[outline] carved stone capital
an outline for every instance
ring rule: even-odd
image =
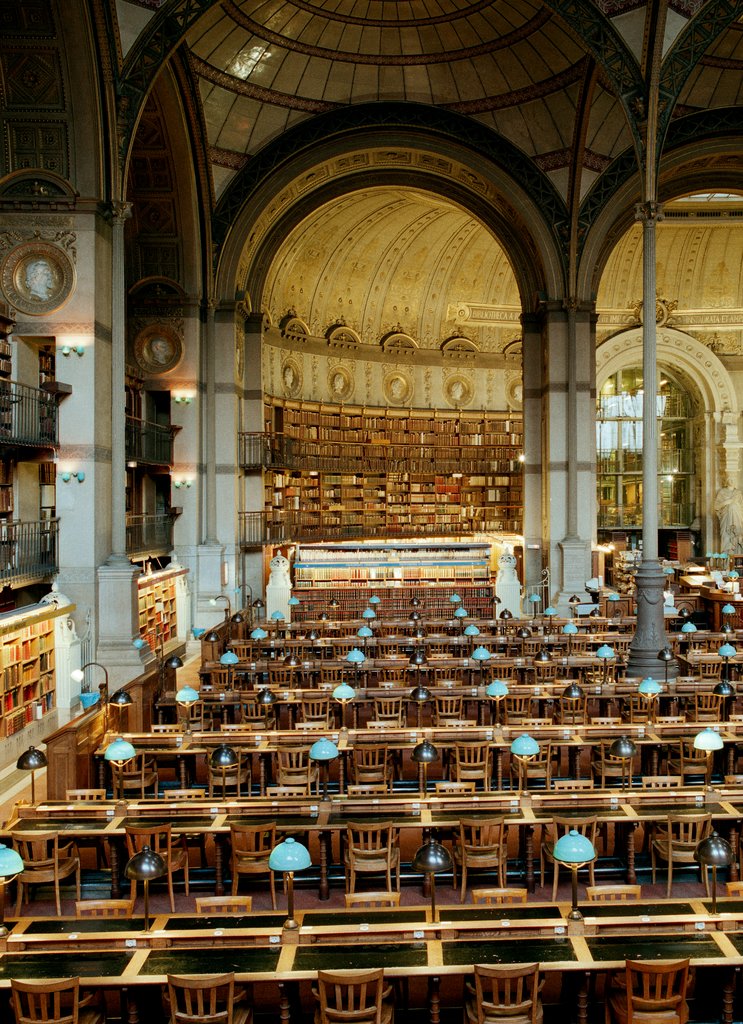
[[[655,201],[649,201],[644,203],[639,203],[635,205],[635,220],[643,223],[650,222],[658,222],[664,219],[664,209],[663,204]]]

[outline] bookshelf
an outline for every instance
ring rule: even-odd
[[[408,617],[414,596],[420,599],[422,612],[426,618],[450,619],[455,608],[448,598],[456,591],[462,599],[462,605],[474,618],[492,615],[493,590],[490,573],[490,545],[486,543],[463,543],[429,544],[368,542],[363,545],[343,544],[299,545],[294,563],[294,594],[301,603],[292,613],[294,619],[313,619],[326,610],[332,597],[338,601],[337,617],[343,619],[359,618],[373,595],[379,596],[378,617]]]
[[[521,419],[509,413],[426,411],[334,406],[287,402],[266,398],[265,428],[274,452],[273,466],[264,473],[264,504],[269,531],[297,532],[299,537],[375,537],[382,531],[388,538],[434,534],[469,537],[477,533],[521,533],[523,508]]]
[[[70,611],[70,605],[61,609],[47,605],[42,610],[25,615],[14,612],[0,617],[0,669],[2,684],[0,711],[0,736],[8,738],[54,709],[56,694],[55,657],[55,618]]]
[[[177,621],[176,581],[178,577],[186,574],[188,569],[180,568],[145,574],[137,580],[138,596],[138,619],[140,636],[147,641],[153,652],[178,637]]]

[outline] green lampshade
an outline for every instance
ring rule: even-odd
[[[462,599],[458,594],[455,593],[449,596],[449,602],[453,604],[460,604]]]
[[[737,652],[735,647],[729,643],[725,643],[718,649],[718,653],[720,657],[725,658],[730,658],[735,657]]]
[[[565,624],[562,628],[562,633],[567,635],[578,634],[578,627],[575,622],[571,621]]]
[[[464,607],[458,606],[453,613],[456,618],[464,618],[468,616],[468,612]]]
[[[284,619],[284,614],[279,610],[275,610],[271,615],[271,619],[275,621],[279,621]]]
[[[488,697],[498,699],[506,696],[509,692],[508,686],[504,681],[496,680],[487,685],[485,692]]]
[[[693,633],[697,631],[697,627],[694,623],[690,621],[686,621],[681,628],[681,632],[686,633]]]
[[[740,578],[740,574],[737,570],[733,569],[728,574],[728,578],[732,580],[736,580]]]
[[[194,688],[188,685],[181,687],[177,692],[175,699],[178,704],[187,706],[199,701],[199,692]]]
[[[731,603],[726,603],[721,610],[722,614],[730,615],[735,613],[735,608]]]
[[[366,619],[372,619],[376,617],[376,613],[373,608],[367,607],[362,613],[362,617]]]
[[[210,766],[216,769],[223,768],[227,769],[236,767],[239,762],[238,754],[235,749],[224,743],[223,743],[214,748],[210,757]]]
[[[219,660],[221,665],[225,665],[227,666],[236,664],[240,661],[238,657],[233,651],[229,650],[222,654]]]
[[[553,859],[566,865],[577,864],[584,864],[594,860],[596,856],[595,848],[589,839],[574,829],[572,829],[556,841],[553,848]]]
[[[205,628],[197,627],[192,627],[192,634],[195,640],[201,639],[205,632]]]
[[[333,698],[342,703],[353,700],[356,695],[356,690],[346,683],[342,683],[335,687],[332,693]]]
[[[621,599],[620,595],[616,593],[612,593],[607,596],[607,601],[614,602],[620,601]]]
[[[268,634],[262,627],[257,627],[252,630],[250,635],[251,639],[256,640],[262,640],[266,638]]]
[[[478,627],[474,624],[469,624],[464,631],[464,636],[476,636],[480,635],[480,631]]]
[[[104,755],[104,760],[112,762],[122,764],[132,759],[136,755],[136,750],[132,744],[121,737],[118,737],[107,746]]]
[[[300,604],[300,600],[297,596],[293,596],[288,599],[288,604],[293,607],[297,606]]]
[[[638,687],[638,692],[646,697],[653,697],[662,692],[662,687],[656,680],[651,677],[647,677],[641,681]]]
[[[138,637],[133,640],[132,645],[135,649],[140,650],[148,646],[147,641],[140,637]]]
[[[365,626],[360,627],[356,635],[362,638],[368,638],[374,636],[373,630],[369,626],[363,625]]]
[[[615,652],[613,648],[606,644],[602,644],[595,653],[597,657],[603,660],[609,660],[615,658]]]
[[[328,761],[333,760],[339,756],[339,750],[335,743],[326,738],[321,738],[314,742],[309,751],[309,757],[315,761]]]
[[[23,871],[24,866],[23,861],[17,851],[0,843],[0,878],[6,879],[18,874]]]
[[[693,742],[693,747],[698,750],[711,751],[722,749],[724,744],[720,734],[710,727],[707,727],[695,735]]]
[[[360,664],[364,662],[366,658],[363,652],[357,648],[352,648],[347,654],[345,660],[350,663],[355,664]]]
[[[544,616],[551,617],[557,615],[557,609],[550,605],[544,611]]]
[[[484,662],[491,658],[491,654],[489,650],[483,646],[478,646],[472,653],[472,660]]]
[[[269,868],[274,871],[287,872],[293,872],[306,869],[311,866],[311,858],[307,848],[290,836],[271,850],[269,858]]]
[[[510,750],[512,754],[518,757],[532,757],[538,753],[540,748],[538,742],[528,734],[524,733],[514,739],[510,746]]]
[[[369,605],[373,604],[375,605],[381,603],[381,598],[377,595],[371,595],[369,599]]]
[[[530,595],[529,600],[530,603],[535,604],[540,603],[541,599],[540,595],[534,593]]]

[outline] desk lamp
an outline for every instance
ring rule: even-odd
[[[282,664],[287,667],[291,668],[295,668],[300,667],[302,663],[300,659],[296,653],[292,652],[283,658]]]
[[[637,751],[635,743],[628,737],[624,735],[614,740],[609,747],[609,751],[610,755],[621,760],[622,776],[621,774],[622,790],[632,787],[632,779],[631,762]],[[627,770],[627,781],[628,785],[625,784],[625,767]]]
[[[526,774],[528,762],[532,760],[539,752],[539,745],[537,741],[528,734],[524,733],[514,739],[510,747],[511,754],[517,759],[519,767],[519,795],[521,796],[526,791],[528,779]]]
[[[464,619],[468,617],[468,612],[463,606],[459,605],[454,611],[454,617],[458,620],[460,627],[460,634],[463,634],[464,628]]]
[[[239,758],[236,750],[225,743],[220,743],[212,752],[210,758],[210,768],[221,770],[222,782],[222,799],[226,799],[226,778],[227,770],[233,768],[237,768],[239,762]]]
[[[618,617],[618,604],[621,600],[620,594],[614,592],[607,595],[606,601],[609,602],[614,606],[612,610],[612,617],[614,618]]]
[[[656,701],[662,691],[662,685],[651,677],[647,677],[642,680],[638,686],[638,693],[649,703],[649,718],[651,722],[655,722],[655,711]]]
[[[548,619],[548,633],[551,635],[553,627],[553,619],[557,614],[557,609],[550,605],[544,609],[543,616]]]
[[[455,593],[449,596],[449,602],[454,606],[460,605],[462,600],[459,594]]]
[[[685,635],[687,639],[690,639],[690,634],[697,632],[697,628],[695,624],[688,618],[683,624],[681,628],[681,633]],[[688,615],[688,609],[682,609],[682,611],[686,611]]]
[[[276,625],[276,635],[277,639],[285,639],[285,633],[283,628],[284,620],[284,613],[277,609],[271,615],[271,619]]]
[[[421,729],[422,711],[423,704],[427,702],[431,699],[431,692],[425,685],[421,685],[419,681],[416,687],[410,692],[410,699],[417,703],[417,728]]]
[[[107,669],[104,665],[96,661],[89,661],[82,665],[80,669],[76,669],[71,672],[70,676],[73,680],[81,685],[81,703],[84,708],[87,709],[95,704],[100,700],[102,694],[104,702],[108,698],[109,684],[109,678]],[[85,681],[85,670],[93,666],[102,668],[104,676],[104,682],[101,684],[99,693],[92,693],[83,689],[83,685]]]
[[[538,612],[538,606],[541,602],[541,596],[535,592],[530,595],[528,599],[532,609],[534,618]]]
[[[31,772],[31,804],[35,806],[35,772],[43,768],[47,767],[48,763],[45,753],[31,745],[27,750],[20,755],[16,764],[17,769]]]
[[[363,652],[355,647],[349,650],[345,658],[345,661],[354,666],[354,670],[356,686],[358,689],[361,666],[365,662],[366,658]]]
[[[257,704],[268,711],[273,708],[277,701],[276,695],[270,690],[268,686],[263,686],[258,691],[256,698]],[[276,716],[274,712],[274,724],[276,724]]]
[[[674,659],[673,652],[669,646],[665,646],[657,653],[657,659],[663,663],[664,667],[664,684],[667,689],[668,681],[668,671],[669,665]]]
[[[205,628],[199,627],[192,627],[191,631],[194,639],[199,641],[203,637],[206,631]]]
[[[408,664],[416,669],[416,686],[421,687],[421,667],[428,664],[428,660],[424,649],[416,647],[411,655]]]
[[[310,759],[319,763],[321,767],[322,783],[322,801],[328,801],[328,788],[329,762],[335,759],[339,756],[339,750],[335,743],[326,738],[321,738],[313,743],[309,751],[309,755]]]
[[[568,603],[571,609],[573,617],[577,617],[577,609],[581,602],[581,600],[575,593],[568,599]]]
[[[338,598],[332,597],[329,603],[329,607],[331,610],[331,617],[335,613],[339,606]]]
[[[149,881],[162,877],[167,871],[166,864],[162,856],[145,844],[141,850],[135,853],[126,864],[124,871],[125,877],[136,882],[143,881],[144,903],[144,930],[148,931],[150,926],[149,917]]]
[[[109,698],[108,702],[109,706],[116,708],[117,712],[117,724],[116,722],[117,731],[122,732],[122,721],[124,714],[130,706],[134,703],[130,694],[125,689],[119,689]]]
[[[472,653],[472,659],[479,665],[480,685],[483,685],[484,664],[491,658],[491,652],[483,646],[477,646]]]
[[[567,920],[580,921],[583,917],[578,907],[577,894],[577,874],[579,869],[592,862],[596,856],[595,848],[589,839],[574,829],[572,829],[556,841],[552,851],[554,860],[570,868],[572,876],[572,906]]]
[[[494,724],[498,727],[500,716],[500,705],[509,692],[508,684],[501,680],[494,680],[486,687],[485,692],[488,697],[495,703],[495,709]]]
[[[366,654],[368,639],[374,636],[373,630],[367,625],[364,625],[359,628],[356,635],[363,640],[364,652]]]
[[[284,928],[293,930],[298,928],[298,924],[294,917],[294,872],[305,869],[311,866],[311,859],[307,848],[290,836],[276,846],[269,855],[269,870],[283,872],[286,876],[286,883],[288,906],[288,916],[284,924]]]
[[[469,637],[475,637],[480,635],[480,630],[474,623],[470,623],[465,627],[464,632],[464,636]]]
[[[261,641],[267,638],[268,634],[266,630],[261,627],[255,627],[251,632],[250,637],[252,640],[256,640]]]
[[[562,691],[561,699],[566,702],[570,716],[571,724],[576,725],[576,720],[577,708],[584,698],[584,691],[577,682],[573,681]]]
[[[229,622],[232,614],[231,609],[231,603],[229,598],[225,595],[220,594],[209,599],[209,604],[212,606],[217,606],[218,602],[223,601],[225,602],[225,621]]]
[[[244,615],[239,611],[231,616],[230,621],[230,635],[233,636],[233,631],[232,627],[237,627],[237,635],[240,639],[243,636],[241,628],[245,622]]]
[[[175,696],[176,704],[181,708],[185,709],[185,723],[184,732],[189,735],[191,726],[190,711],[191,706],[199,700],[199,692],[194,688],[188,685],[182,687],[177,691]]]
[[[288,605],[292,607],[296,607],[300,605],[300,599],[295,596],[291,596],[288,600]]]
[[[727,699],[735,694],[735,690],[731,683],[726,680],[721,680],[713,688],[713,693],[722,697],[721,706],[721,717],[722,721],[726,721],[728,716],[728,704]]]
[[[419,766],[419,786],[422,797],[426,795],[427,789],[427,775],[428,765],[439,759],[439,753],[437,747],[427,739],[425,739],[414,747],[411,753],[411,760]]]
[[[335,687],[332,693],[333,698],[341,704],[342,712],[342,731],[347,732],[346,711],[346,705],[352,701],[356,695],[356,690],[346,683],[342,683]]]
[[[527,626],[522,626],[517,630],[516,635],[521,640],[521,657],[524,658],[525,654],[525,640],[531,638],[531,631]]]
[[[711,785],[712,765],[713,752],[722,749],[724,745],[721,735],[709,726],[694,735],[693,745],[694,749],[705,751],[706,760],[705,781],[705,786],[708,793]]]
[[[542,663],[540,664],[548,663],[552,660],[549,651],[546,647],[540,647],[539,652],[538,650],[534,656],[533,661],[536,663]]]
[[[232,691],[232,680],[233,666],[239,662],[239,657],[231,650],[227,650],[219,659],[220,665],[227,667],[227,690]]]
[[[504,608],[499,615],[499,619],[501,620],[502,628],[502,634],[504,637],[507,633],[508,627],[508,623],[513,617],[512,613],[510,612],[508,608]]]
[[[613,648],[606,644],[602,644],[595,653],[597,657],[602,660],[603,671],[602,672],[602,685],[606,685],[608,670],[608,663],[616,657],[615,652]]]
[[[4,923],[5,903],[5,893],[6,885],[25,869],[22,859],[16,850],[15,850],[0,843],[0,939],[8,936],[8,930]]]
[[[265,608],[265,604],[263,600],[259,597],[252,602],[252,608],[256,614],[257,617],[261,611]]]
[[[438,921],[436,904],[435,885],[435,875],[451,870],[452,866],[451,855],[447,849],[430,835],[428,842],[423,844],[414,854],[411,865],[412,870],[428,876],[431,898],[432,922]]]
[[[362,618],[366,620],[371,620],[376,618],[376,611],[371,607],[366,607],[362,613]]]
[[[381,599],[378,595],[374,594],[369,597],[368,602],[375,612],[376,613],[381,602]],[[378,625],[381,626],[381,617]]]
[[[117,797],[124,799],[123,782],[121,775],[121,771],[126,763],[131,760],[136,756],[136,751],[133,745],[128,741],[119,736],[110,743],[106,748],[104,752],[104,759],[112,764],[112,767],[118,768],[119,772],[119,783],[121,790]],[[118,795],[114,792],[114,799]]]
[[[718,650],[718,655],[724,660],[723,674],[723,679],[728,682],[730,681],[730,669],[729,664],[730,658],[734,658],[737,653],[736,649],[731,643],[724,643]]]
[[[574,635],[578,633],[578,626],[573,620],[566,622],[562,629],[562,633],[568,636],[568,657],[570,657],[572,653],[572,639]]]
[[[204,641],[210,643],[217,643],[221,642],[221,638],[219,634],[215,630],[211,630],[204,636]],[[144,640],[140,645],[136,640],[133,645],[136,647],[144,647]]]
[[[705,839],[701,840],[696,849],[694,856],[703,868],[711,867],[712,871],[712,915],[717,915],[717,868],[722,867],[728,867],[735,861],[734,852],[729,842],[713,830]]]
[[[721,628],[721,632],[728,634],[732,633],[734,631],[730,620],[735,614],[735,607],[731,603],[727,603],[721,608],[721,613],[724,619],[724,622]]]

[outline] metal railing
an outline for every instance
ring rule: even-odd
[[[0,582],[5,584],[46,578],[58,572],[58,544],[59,520],[55,518],[29,522],[19,521],[0,522]]]
[[[133,557],[149,554],[166,554],[173,548],[173,527],[177,513],[171,512],[158,514],[127,514],[126,519],[126,551],[128,556]]]
[[[50,447],[58,447],[58,405],[55,397],[48,392],[11,381],[0,380],[0,443],[7,444]]]
[[[164,466],[171,465],[173,461],[173,442],[176,430],[173,426],[160,424],[136,418],[131,416],[126,416],[126,456],[127,460],[145,464]]]
[[[640,527],[642,523],[642,504],[625,505],[621,506],[610,503],[601,503],[598,508],[597,521],[597,528],[615,528]],[[659,525],[660,529],[669,528],[688,528],[694,517],[693,504],[686,502],[661,502],[659,509]]]

